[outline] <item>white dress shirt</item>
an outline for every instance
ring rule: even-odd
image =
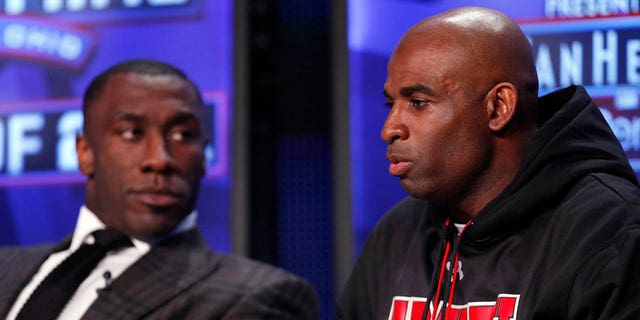
[[[98,264],[92,272],[80,285],[66,306],[62,311],[58,319],[80,319],[98,296],[97,290],[103,288],[125,271],[129,267],[149,251],[154,241],[147,242],[132,238],[133,246],[118,250],[110,251]],[[91,232],[102,229],[106,226],[84,205],[80,211],[75,229],[68,249],[51,254],[41,266],[39,270],[21,292],[5,320],[14,320],[18,313],[29,297],[48,274],[65,259],[74,252],[84,243],[94,242]],[[191,229],[196,226],[197,213],[194,211],[186,217],[181,222],[168,236],[172,236]]]

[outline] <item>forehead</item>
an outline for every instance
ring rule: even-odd
[[[418,82],[434,88],[444,85],[451,81],[457,82],[461,81],[460,75],[464,66],[463,55],[457,43],[451,39],[451,35],[430,33],[423,32],[417,33],[407,33],[400,41],[390,57],[388,65],[388,76],[386,86],[399,86],[414,85]]]
[[[111,75],[106,81],[98,97],[99,98],[110,97],[114,96],[125,99],[133,99],[142,95],[173,96],[187,101],[196,100],[195,89],[186,81],[174,75],[148,75],[133,73],[119,73]]]
[[[174,108],[196,111],[202,108],[195,90],[192,85],[186,81],[176,76],[170,75],[144,75],[133,73],[118,73],[110,76],[105,82],[103,86],[88,107],[87,113],[103,113],[112,110],[146,110],[155,112],[169,107]]]
[[[412,73],[425,75],[442,76],[453,72],[461,54],[451,43],[443,42],[440,38],[423,36],[419,38],[417,37],[403,38],[394,51],[389,60],[388,69],[389,75],[408,73]]]
[[[385,85],[386,90],[402,89],[403,87],[419,85],[427,86],[431,88],[436,88],[445,82],[449,77],[450,72],[448,67],[440,63],[441,59],[436,55],[429,51],[411,50],[395,50],[388,63],[388,73]]]

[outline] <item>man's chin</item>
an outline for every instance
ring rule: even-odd
[[[134,238],[146,241],[164,237],[172,232],[180,222],[180,219],[171,218],[163,214],[161,215],[153,213],[152,216],[136,223],[136,227],[131,228],[131,234]]]
[[[400,178],[400,184],[403,189],[410,195],[414,197],[419,198],[418,195],[420,194],[418,189],[414,183],[408,179],[406,178]]]
[[[424,200],[428,200],[433,196],[432,194],[434,193],[427,191],[429,190],[425,190],[424,186],[417,185],[411,181],[405,178],[406,179],[401,179],[401,185],[404,190],[411,196],[415,198]]]

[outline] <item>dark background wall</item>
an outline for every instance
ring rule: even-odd
[[[237,94],[246,93],[246,120],[248,149],[246,154],[248,171],[246,176],[248,196],[248,253],[250,257],[281,266],[308,279],[316,289],[321,302],[323,319],[333,319],[334,282],[333,275],[332,143],[331,138],[332,93],[331,84],[330,1],[262,0],[249,0],[237,18],[239,23],[246,18],[246,65],[237,67],[246,71],[247,85],[246,91],[240,90]]]

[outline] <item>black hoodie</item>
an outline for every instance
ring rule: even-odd
[[[437,206],[418,199],[408,198],[399,203],[382,218],[369,236],[339,301],[338,317],[344,319],[435,319],[445,313],[447,319],[488,320],[493,319],[640,319],[640,192],[637,179],[619,143],[596,106],[582,87],[573,86],[550,94],[539,99],[539,130],[527,149],[521,168],[507,188],[487,205],[461,232],[447,221],[446,212]],[[440,309],[434,316],[428,307],[434,301],[439,301]]]

